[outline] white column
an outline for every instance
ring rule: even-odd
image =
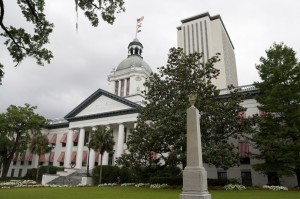
[[[73,129],[69,129],[67,136],[66,149],[64,161],[64,167],[66,168],[70,168],[71,159],[71,155],[73,142],[73,131],[74,133]]]
[[[119,84],[118,91],[118,96],[121,96],[121,80],[118,80]]]
[[[104,152],[102,161],[102,165],[108,165],[108,160],[109,154],[106,152]]]
[[[76,168],[80,168],[79,169],[82,167],[83,151],[84,143],[85,133],[85,129],[83,128],[81,128],[80,131],[78,143],[77,153],[76,160]]]
[[[118,138],[117,145],[116,154],[116,158],[121,156],[122,152],[123,154],[124,138],[124,124],[122,123],[120,124],[119,125]]]
[[[92,149],[90,149],[89,156],[89,167],[90,169],[94,168],[95,162],[95,151]],[[96,127],[92,127],[92,131],[96,130]],[[89,137],[90,137],[91,137],[91,133],[92,133],[91,131]],[[89,143],[91,141],[90,138],[89,138]]]
[[[127,87],[126,89],[127,85],[127,78],[125,78],[124,81],[124,97],[128,96],[126,94]]]

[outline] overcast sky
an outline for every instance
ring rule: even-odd
[[[177,27],[181,24],[180,20],[209,11],[211,16],[220,15],[234,45],[237,66],[239,85],[246,85],[260,80],[254,65],[259,63],[259,57],[265,56],[265,51],[275,42],[283,42],[296,51],[299,59],[300,47],[300,0],[253,0],[249,1],[233,0],[125,0],[126,13],[117,14],[117,19],[113,26],[107,24],[101,21],[99,27],[95,28],[91,26],[89,22],[80,11],[79,16],[79,28],[77,33],[75,28],[76,16],[74,0],[52,0],[46,2],[47,19],[55,24],[55,29],[51,36],[49,48],[54,52],[54,59],[43,67],[39,66],[30,58],[25,60],[15,69],[8,52],[3,44],[3,39],[0,38],[0,61],[5,67],[5,75],[2,86],[0,86],[0,112],[4,112],[9,105],[23,105],[27,103],[38,106],[37,112],[49,119],[62,118],[91,94],[99,88],[107,89],[107,77],[113,68],[117,67],[120,62],[127,57],[127,46],[135,37],[136,19],[144,15],[142,30],[138,37],[144,47],[143,56],[145,61],[151,66],[154,72],[157,67],[165,65],[169,48],[177,46]],[[20,9],[15,5],[17,1],[4,0],[6,7],[6,14],[4,20],[5,25],[12,25],[30,27],[18,13]]]

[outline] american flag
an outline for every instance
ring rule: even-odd
[[[137,19],[137,24],[141,23],[143,21],[144,17],[144,16],[141,17]]]

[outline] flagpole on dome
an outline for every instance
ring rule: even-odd
[[[137,19],[136,28],[136,33],[135,38],[137,38],[137,34],[142,31],[139,29],[141,28],[143,19],[144,19],[144,16],[143,16]]]

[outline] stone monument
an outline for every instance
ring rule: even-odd
[[[198,109],[194,106],[196,99],[196,95],[191,94],[193,95],[189,95],[189,100],[191,104],[191,107],[187,109],[187,164],[183,171],[183,189],[180,195],[180,199],[211,199],[211,195],[208,193],[207,184],[207,172],[203,166],[202,155],[201,139],[200,124],[200,117]]]

